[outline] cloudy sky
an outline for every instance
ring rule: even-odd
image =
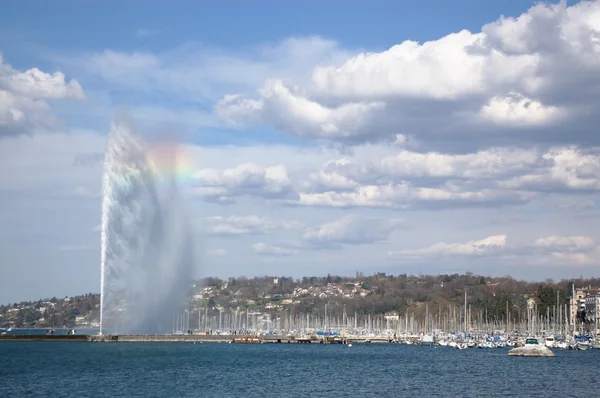
[[[236,276],[273,274],[294,276],[336,274],[471,272],[534,279],[597,275],[600,271],[600,133],[600,1],[539,4],[525,0],[486,2],[476,0],[401,2],[319,2],[310,0],[281,2],[178,2],[178,7],[152,2],[63,2],[8,1],[0,15],[0,182],[1,302],[99,291],[101,184],[106,137],[118,109],[128,109],[150,146],[164,133],[179,136],[182,171],[178,176],[196,241],[197,275]]]

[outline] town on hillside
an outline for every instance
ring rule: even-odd
[[[212,277],[192,282],[187,299],[180,314],[174,314],[174,330],[216,331],[223,329],[285,329],[304,322],[322,326],[342,323],[351,317],[356,325],[375,327],[403,316],[414,325],[460,329],[467,318],[470,325],[487,325],[491,328],[528,322],[532,309],[541,322],[565,325],[575,325],[588,331],[593,328],[600,295],[600,279],[587,279],[535,282],[519,281],[507,276],[491,278],[470,273],[449,275],[389,275],[378,273],[368,276],[358,273],[354,277],[334,276],[293,278],[268,276],[251,278],[241,277],[224,280]],[[0,306],[0,328],[97,328],[99,324],[100,295],[91,293],[80,296],[44,299],[30,302],[12,303]]]

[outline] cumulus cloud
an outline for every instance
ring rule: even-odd
[[[287,202],[292,205],[347,208],[356,207],[402,209],[434,208],[445,208],[487,206],[494,207],[513,204],[524,204],[531,200],[535,195],[527,192],[486,189],[474,191],[456,189],[452,187],[442,188],[415,187],[408,183],[375,185],[364,185],[350,192],[340,192],[330,191],[322,193],[300,193],[299,200]]]
[[[357,161],[350,156],[327,162],[316,171],[312,172],[304,179],[299,199],[290,203],[308,206],[353,207],[384,207],[404,209],[427,207],[441,208],[472,205],[493,206],[527,203],[543,194],[552,192],[587,193],[597,192],[600,186],[600,153],[598,148],[580,149],[574,146],[553,147],[545,151],[535,148],[522,149],[513,147],[500,147],[464,154],[433,152],[418,152],[402,149],[398,153],[381,157],[377,160]]]
[[[303,245],[313,248],[340,248],[344,244],[352,245],[359,244],[365,244],[377,242],[386,241],[394,230],[403,226],[403,220],[398,219],[368,218],[355,215],[349,215],[340,219],[326,223],[314,228],[310,228],[302,234],[301,239]]]
[[[186,145],[187,157],[198,171],[185,188],[206,201],[190,201],[191,211],[210,234],[240,236],[227,241],[227,255],[219,258],[219,273],[240,274],[248,249],[261,256],[287,256],[286,262],[302,261],[307,273],[321,272],[335,261],[361,267],[355,253],[364,251],[369,258],[378,258],[377,248],[389,243],[393,250],[390,259],[422,261],[434,273],[438,263],[496,265],[595,265],[600,257],[591,220],[600,187],[600,137],[593,129],[600,124],[599,1],[534,7],[517,18],[501,18],[475,32],[461,31],[424,43],[406,41],[379,52],[359,52],[341,48],[336,41],[320,38],[294,38],[233,52],[197,44],[184,45],[162,53],[107,50],[55,60],[75,81],[58,72],[33,69],[23,72],[0,62],[0,135],[12,134],[0,140],[0,185],[5,225],[43,225],[38,211],[69,222],[56,233],[67,243],[71,239],[64,230],[81,222],[84,233],[97,223],[95,200],[34,200],[38,198],[97,197],[101,181],[104,136],[92,133],[15,135],[57,124],[51,106],[56,100],[85,98],[79,82],[84,82],[87,94],[97,91],[108,97],[115,92],[143,103],[133,112],[152,125],[164,123],[223,127],[215,116],[236,129],[262,124],[293,136],[318,141],[302,147],[272,143],[225,147]],[[498,220],[493,230],[474,235],[471,228],[488,228],[491,216]],[[402,218],[415,229],[409,234],[398,232],[406,225],[397,219],[400,209]],[[243,140],[260,141],[262,131],[253,131]],[[493,216],[482,207],[495,208],[513,204]],[[207,255],[222,255],[226,249],[208,247]],[[344,253],[307,250],[345,247]],[[577,220],[572,215],[573,202],[579,207]],[[567,231],[563,237],[545,231]],[[342,217],[348,207],[355,215]],[[27,245],[20,254],[33,252]],[[451,211],[428,213],[430,209]],[[160,108],[166,102],[174,108]]]
[[[600,150],[594,147],[584,151],[571,145],[570,147],[553,148],[539,159],[539,163],[548,167],[539,167],[531,172],[516,176],[508,180],[500,182],[501,186],[514,189],[548,190],[567,189],[573,191],[600,191]]]
[[[262,242],[258,242],[251,246],[253,250],[257,255],[270,256],[280,256],[284,257],[295,256],[300,252],[297,249],[284,247],[282,246],[274,245]]]
[[[326,162],[322,167],[310,170],[305,168],[293,180],[286,166],[263,167],[253,163],[248,163],[225,169],[202,169],[195,173],[196,187],[193,191],[208,201],[224,204],[233,204],[238,197],[250,196],[268,200],[277,204],[345,208],[358,207],[406,209],[433,208],[439,209],[472,206],[484,206],[493,207],[528,203],[539,195],[538,190],[516,183],[516,179],[543,173],[551,166],[547,159],[536,150],[521,150],[513,148],[498,148],[469,154],[457,155],[432,152],[421,153],[402,150],[395,155],[381,157],[378,161],[363,160],[357,161],[362,155],[355,158],[347,157]]]
[[[11,135],[28,132],[32,129],[48,128],[58,121],[52,113],[50,105],[45,100],[50,99],[83,99],[85,95],[79,83],[75,79],[67,81],[63,72],[56,72],[52,74],[46,73],[34,67],[23,72],[15,69],[5,62],[0,54],[0,135]]]
[[[384,51],[358,53],[337,64],[320,63],[313,68],[310,82],[293,86],[277,79],[267,79],[255,98],[240,94],[227,95],[215,106],[215,113],[232,125],[269,124],[286,133],[305,138],[324,139],[347,143],[368,142],[383,140],[393,141],[400,130],[433,147],[476,148],[485,148],[495,144],[543,142],[548,143],[563,143],[565,136],[559,133],[567,128],[570,132],[569,139],[578,144],[599,143],[598,135],[587,132],[589,125],[600,120],[595,110],[600,104],[600,1],[583,1],[568,7],[564,2],[552,5],[538,4],[517,18],[502,18],[484,26],[476,33],[465,30],[423,43],[407,40]]]
[[[481,108],[480,113],[481,117],[496,124],[514,127],[542,126],[556,121],[563,117],[567,116],[567,111],[554,106],[546,106],[538,101],[533,100],[518,93],[511,93],[502,97],[494,97],[490,99],[488,103]]]
[[[535,149],[501,148],[492,149],[459,155],[439,152],[420,152],[405,150],[400,150],[395,154],[382,157],[376,161],[357,162],[349,158],[344,158],[334,161],[327,162],[311,179],[328,188],[338,185],[344,187],[354,187],[353,182],[366,183],[381,182],[385,183],[415,180],[428,180],[445,181],[449,179],[473,180],[478,179],[497,179],[527,173],[540,162],[540,153]]]
[[[572,194],[590,194],[600,190],[600,148],[581,149],[572,145],[554,147],[544,150],[540,148],[497,147],[464,154],[458,154],[429,151],[418,152],[405,149],[395,150],[393,146],[380,146],[379,153],[372,153],[370,147],[355,147],[354,153],[318,165],[302,167],[294,171],[294,179],[286,166],[263,167],[252,162],[222,169],[202,169],[195,174],[197,185],[195,192],[209,201],[228,204],[243,196],[251,196],[289,205],[347,208],[357,207],[402,209],[438,209],[464,207],[494,207],[526,204],[552,192]]]
[[[204,227],[208,233],[216,235],[234,235],[257,234],[264,234],[281,229],[286,230],[300,228],[303,224],[297,221],[274,220],[253,215],[247,216],[235,216],[223,217],[219,216],[206,218],[204,222]]]
[[[291,182],[288,170],[284,165],[265,167],[252,163],[245,163],[230,169],[221,170],[211,169],[203,169],[196,172],[194,176],[199,186],[194,192],[208,200],[220,203],[233,203],[236,197],[249,195],[256,196],[266,199],[272,199],[295,198],[296,194]]]
[[[386,106],[383,102],[346,103],[336,107],[328,107],[304,97],[293,93],[285,86],[281,80],[274,80],[266,83],[260,92],[261,96],[260,100],[255,100],[244,98],[238,95],[226,96],[217,105],[215,111],[219,117],[234,126],[239,124],[239,120],[247,120],[252,123],[271,124],[280,129],[304,138],[318,138],[333,139],[349,137],[360,135],[373,124],[374,120]]]
[[[505,247],[507,239],[507,235],[494,235],[478,240],[474,240],[462,243],[450,243],[442,242],[434,244],[430,246],[418,249],[410,249],[398,251],[390,251],[389,255],[398,255],[419,258],[429,256],[442,256],[446,255],[465,256],[482,255],[492,253]]]
[[[535,264],[558,265],[576,266],[595,265],[600,265],[600,248],[592,237],[586,236],[562,236],[552,235],[538,238],[530,243],[514,249],[512,253],[509,253],[509,257],[524,258],[530,262]]]
[[[573,248],[577,249],[588,248],[594,246],[594,241],[592,238],[585,236],[548,236],[536,239],[532,244],[533,247],[548,248],[556,247],[561,248]]]
[[[530,242],[518,242],[512,245],[507,245],[507,235],[494,235],[479,240],[475,240],[462,243],[457,242],[453,243],[440,242],[424,248],[389,251],[388,255],[393,259],[406,258],[418,260],[433,259],[441,260],[456,256],[469,257],[484,257],[488,260],[500,265],[515,264],[528,265],[565,266],[575,266],[596,265],[600,264],[600,248],[592,238],[587,236],[560,236],[554,235],[539,237]]]

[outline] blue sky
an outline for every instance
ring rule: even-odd
[[[0,16],[0,222],[11,227],[2,231],[5,277],[0,282],[0,302],[98,291],[102,159],[117,111],[127,108],[148,145],[158,149],[165,134],[178,136],[184,170],[179,172],[179,180],[197,248],[196,275],[293,275],[366,272],[412,273],[471,272],[536,279],[597,275],[600,256],[596,226],[600,185],[600,135],[595,132],[600,83],[600,1],[538,4],[531,1],[312,1],[212,2],[106,1],[7,1]]]
[[[64,51],[77,49],[94,50],[109,48],[117,50],[148,49],[155,51],[164,51],[187,41],[199,41],[213,45],[238,50],[260,43],[291,37],[318,35],[335,38],[346,46],[382,50],[407,39],[422,41],[434,40],[448,33],[466,29],[476,31],[485,23],[495,20],[501,15],[520,15],[536,2],[525,0],[502,0],[491,2],[460,0],[451,2],[428,0],[418,2],[408,1],[307,1],[256,1],[251,3],[242,1],[181,1],[169,6],[163,1],[106,1],[101,3],[86,1],[39,2],[33,1],[11,1],[0,19],[10,37],[26,39],[24,44],[41,45]],[[136,37],[139,30],[146,34]],[[150,37],[154,40],[141,40]]]

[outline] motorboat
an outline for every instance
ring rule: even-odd
[[[509,356],[520,356],[543,357],[554,357],[555,355],[545,344],[541,344],[537,338],[533,337],[528,337],[525,341],[525,345],[511,349],[508,353]]]
[[[576,349],[579,350],[584,351],[591,347],[591,344],[588,342],[586,342],[580,341],[576,343]]]
[[[434,344],[434,339],[432,335],[424,334],[419,341],[419,345],[430,346]]]

